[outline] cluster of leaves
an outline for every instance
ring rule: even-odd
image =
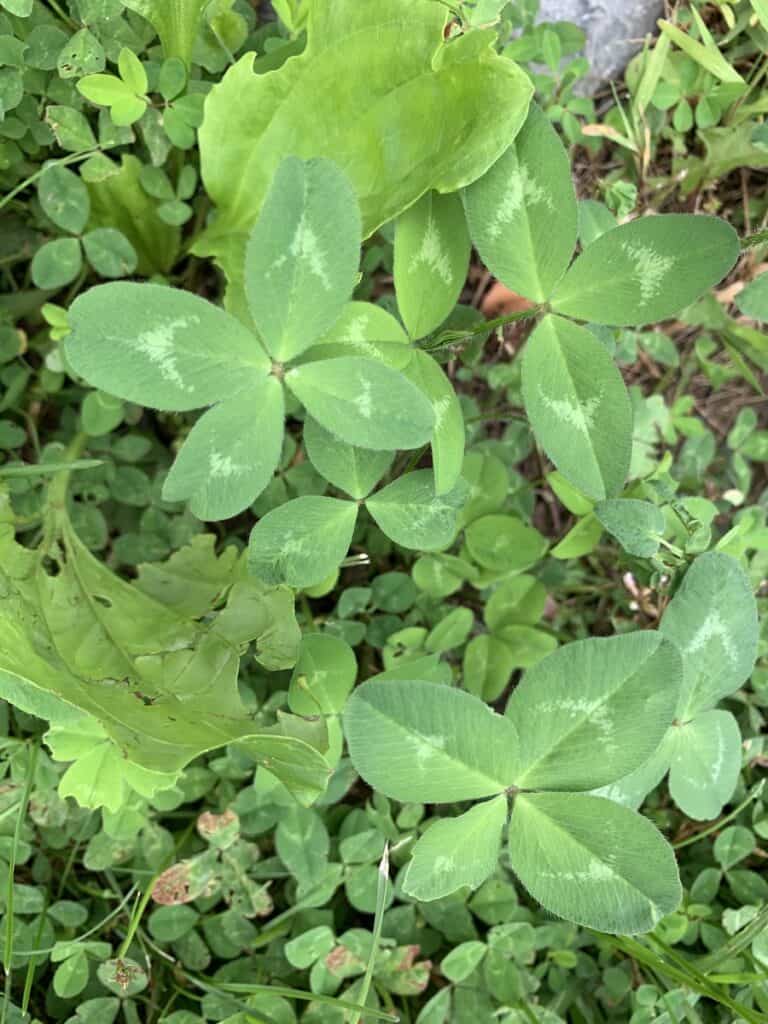
[[[396,1],[275,0],[276,21],[261,23],[244,0],[32,0],[0,0],[0,144],[4,281],[1,299],[0,688],[7,720],[0,840],[8,870],[2,933],[6,1019],[191,1024],[212,1020],[332,1024],[401,1017],[427,1024],[475,1021],[656,1020],[763,1019],[767,885],[757,871],[767,815],[758,780],[767,695],[762,638],[754,595],[767,578],[764,418],[747,404],[724,431],[703,422],[687,385],[695,373],[715,392],[739,380],[760,391],[768,305],[763,277],[737,295],[733,310],[708,294],[740,257],[739,236],[723,219],[678,213],[629,218],[650,164],[645,148],[672,138],[693,95],[699,132],[750,107],[749,88],[716,94],[684,61],[729,84],[718,58],[742,34],[760,43],[760,4],[720,4],[733,36],[716,43],[699,11],[668,25],[628,72],[632,117],[591,127],[596,107],[576,93],[586,67],[574,26],[536,24],[536,3]],[[608,174],[600,201],[576,199],[569,156],[555,129],[595,157],[600,133],[626,149],[631,182]],[[465,282],[479,273],[472,247],[490,276],[515,296],[520,311],[487,323]],[[640,357],[660,369],[658,388],[624,382]],[[698,332],[680,359],[675,331]],[[223,291],[206,258],[212,255],[227,278]],[[666,115],[669,84],[684,83]]]

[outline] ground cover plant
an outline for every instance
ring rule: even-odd
[[[0,0],[0,654],[3,1021],[320,1024],[386,1020],[417,1024],[768,1021],[765,752],[766,442],[766,204],[761,153],[767,11],[759,1],[681,4],[668,12],[620,82],[590,100],[580,95],[583,37],[573,25],[537,23],[535,2],[418,0],[173,0]]]

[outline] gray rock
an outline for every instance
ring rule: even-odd
[[[569,21],[578,24],[587,34],[586,55],[591,63],[591,70],[580,91],[592,93],[605,81],[620,75],[629,60],[642,46],[643,39],[647,33],[654,32],[657,19],[663,15],[663,0],[541,0],[539,18],[545,21]]]

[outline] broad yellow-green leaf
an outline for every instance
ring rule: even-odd
[[[671,730],[671,759],[669,779],[670,792],[675,802],[685,814],[697,820],[710,820],[716,818],[733,795],[738,780],[742,762],[741,734],[737,723],[730,711],[710,710],[698,715],[691,721],[674,725]]]
[[[282,385],[273,376],[259,378],[253,386],[223,401],[203,414],[186,439],[163,485],[163,497],[169,501],[189,501],[192,514],[203,520],[220,520],[232,517],[248,508],[268,484],[278,465],[283,442],[284,402]]]
[[[757,655],[758,623],[756,604],[748,577],[734,558],[719,552],[708,552],[695,559],[662,619],[661,632],[678,647],[683,658],[684,680],[675,716],[684,722],[692,718],[699,712],[712,708],[724,697],[738,689],[750,675]]]
[[[643,558],[651,558],[657,553],[666,528],[666,522],[662,510],[651,502],[634,499],[610,499],[598,503],[595,507],[595,515],[602,525],[621,545],[628,554]]]
[[[355,503],[322,496],[301,496],[268,512],[256,525],[250,534],[248,562],[250,572],[269,583],[285,583],[294,588],[310,587],[321,583],[337,568],[348,552],[357,516],[357,507]]]
[[[204,123],[199,132],[203,183],[219,215],[195,248],[199,254],[217,254],[231,281],[240,274],[244,239],[259,212],[273,174],[284,156],[327,157],[339,163],[351,180],[360,201],[365,236],[399,214],[430,189],[451,193],[480,177],[510,143],[523,123],[532,90],[529,80],[514,63],[494,53],[495,32],[474,31],[444,43],[445,8],[428,0],[392,0],[362,4],[355,0],[319,0],[310,6],[306,49],[270,74],[253,73],[253,53],[242,56],[207,96]]]
[[[537,302],[544,302],[565,272],[572,257],[577,237],[577,207],[568,154],[550,122],[537,105],[531,105],[525,124],[514,142],[488,172],[465,191],[465,202],[471,237],[484,263],[498,279],[515,292]]]
[[[537,327],[525,347],[522,369],[523,396],[527,413],[538,441],[566,479],[591,498],[598,500],[616,495],[622,490],[629,468],[632,446],[633,413],[629,395],[619,372],[605,347],[588,331],[560,317],[547,316]]]
[[[388,537],[404,547],[425,551],[438,550],[447,547],[454,538],[457,530],[457,515],[465,500],[468,488],[462,479],[446,494],[438,495],[435,490],[433,473],[428,470],[419,470],[400,477],[367,499],[366,506],[377,524]]]
[[[377,451],[356,447],[337,437],[314,420],[310,415],[305,418],[303,437],[308,456],[314,468],[332,484],[358,500],[366,497],[389,469],[394,459],[393,452]]]
[[[466,280],[471,246],[461,199],[458,194],[441,195],[430,190],[399,217],[396,222],[394,252],[394,277],[398,306],[403,320],[412,338],[422,338],[439,326],[453,310]]]
[[[224,611],[205,623],[185,618],[115,576],[83,547],[66,522],[44,550],[33,552],[15,545],[7,528],[1,540],[4,598],[0,634],[0,696],[28,712],[74,728],[84,713],[94,719],[120,751],[120,760],[139,767],[123,777],[133,789],[143,786],[141,770],[174,775],[202,753],[229,744],[243,744],[258,763],[270,768],[301,801],[311,802],[325,786],[329,767],[304,730],[300,737],[290,716],[273,728],[257,727],[236,692],[239,648],[250,640],[271,644],[270,637],[292,618],[290,594],[282,588],[272,589],[244,580],[240,596],[233,592]]]
[[[288,156],[280,165],[247,245],[245,271],[245,288],[251,314],[270,354],[278,362],[290,361],[311,345],[335,323],[351,294],[357,278],[361,239],[360,219],[355,196],[346,177],[336,165],[327,160],[302,161]]]
[[[435,421],[433,436],[431,442],[436,494],[443,494],[455,487],[462,471],[465,443],[465,426],[461,406],[455,388],[438,363],[426,352],[417,349],[404,371],[405,375],[416,384],[432,403]]]
[[[495,870],[500,850],[502,831],[507,818],[507,796],[502,794],[496,798],[479,803],[458,817],[442,818],[429,827],[415,845],[402,883],[403,891],[412,898],[423,902],[442,898],[464,887],[475,889]]]
[[[644,631],[608,638],[596,638],[573,642],[549,655],[528,671],[511,696],[506,711],[517,726],[520,737],[520,760],[514,784],[526,789],[588,790],[614,782],[642,765],[658,747],[673,718],[682,679],[681,659],[673,644],[663,639],[657,632]]]
[[[608,933],[631,934],[651,931],[662,917],[678,909],[682,893],[673,851],[651,822],[625,807],[597,796],[568,793],[518,794],[509,828],[509,854],[511,866],[527,890],[545,909],[569,921]]]
[[[195,409],[227,397],[264,377],[269,369],[269,361],[255,336],[227,313],[199,297],[188,292],[159,285],[117,282],[93,287],[76,299],[68,312],[72,333],[66,337],[65,352],[70,367],[91,385],[118,397],[154,408],[179,411]]]
[[[379,451],[417,448],[427,442],[433,430],[435,417],[430,402],[405,376],[380,362],[356,356],[343,356],[300,365],[290,370],[285,377],[286,384],[315,419],[329,431],[350,444]]]
[[[639,218],[605,233],[588,246],[571,267],[554,292],[551,303],[555,311],[579,319],[616,326],[645,324],[671,317],[693,302],[728,273],[738,258],[740,250],[738,235],[730,225],[716,217],[685,214],[665,214]]]
[[[125,6],[144,17],[150,22],[157,33],[163,46],[163,53],[166,58],[177,57],[190,64],[194,44],[207,0],[122,0]]]
[[[479,699],[449,686],[417,681],[388,679],[366,683],[354,690],[344,713],[344,729],[354,767],[366,782],[385,795],[404,802],[442,803],[482,798],[502,794],[511,783],[517,755],[517,735],[512,721],[498,715]]]

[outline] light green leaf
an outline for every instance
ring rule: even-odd
[[[477,940],[468,940],[453,947],[440,964],[440,971],[443,976],[456,985],[470,976],[482,960],[488,948],[485,943]],[[440,991],[450,991],[444,989]]]
[[[431,443],[436,492],[441,495],[453,489],[461,475],[464,457],[465,437],[465,426],[460,402],[453,385],[437,362],[426,352],[415,349],[412,360],[404,370],[405,375],[418,386],[432,404],[435,421],[434,432]]]
[[[509,854],[512,867],[530,894],[547,910],[574,923],[609,933],[632,934],[651,931],[660,919],[678,908],[682,893],[673,851],[652,823],[628,809],[603,798],[582,794],[539,793],[517,795],[509,830]]]
[[[727,274],[739,256],[740,249],[738,235],[726,222],[716,217],[684,214],[666,214],[639,218],[603,234],[582,253],[559,284],[552,298],[553,310],[579,319],[616,326],[646,324],[671,317],[692,303]]]
[[[446,45],[443,40],[445,9],[427,0],[388,0],[387,4],[361,4],[356,0],[320,0],[311,5],[305,50],[268,75],[253,74],[253,53],[242,56],[208,95],[200,138],[203,182],[220,215],[196,247],[198,254],[217,254],[231,280],[240,272],[243,239],[254,222],[276,168],[286,155],[334,159],[350,178],[360,201],[365,236],[401,213],[430,188],[442,193],[455,191],[482,175],[514,138],[525,116],[532,88],[525,74],[513,63],[494,54],[494,32],[470,32]]]
[[[404,802],[443,803],[482,798],[502,794],[511,783],[516,761],[518,740],[513,722],[493,712],[483,701],[462,691],[442,685],[415,681],[389,679],[385,681],[369,681],[353,691],[344,713],[344,729],[354,767],[366,782],[385,795]]]
[[[671,727],[657,749],[646,762],[625,777],[594,791],[594,795],[602,796],[633,809],[639,808],[645,798],[663,779],[669,769],[673,740]]]
[[[183,411],[198,408],[230,396],[236,390],[243,389],[249,380],[254,384],[269,371],[269,361],[254,335],[228,314],[194,294],[158,285],[119,282],[96,286],[78,297],[68,313],[72,330],[65,343],[66,357],[73,370],[91,385],[123,399],[154,408]]]
[[[380,306],[368,302],[352,301],[345,305],[338,319],[331,328],[306,354],[302,361],[310,361],[338,356],[361,356],[381,361],[396,369],[404,369],[410,363],[413,353],[408,337],[399,321]]]
[[[547,316],[537,327],[525,347],[522,369],[522,384],[525,407],[538,441],[566,479],[590,497],[598,500],[618,494],[623,487],[629,468],[632,445],[633,413],[628,393],[619,372],[605,347],[587,330],[559,317]]]
[[[606,232],[616,227],[617,222],[614,216],[605,204],[594,200],[589,199],[578,201],[578,230],[579,240],[583,248],[585,248]]]
[[[465,202],[471,237],[484,263],[500,281],[515,292],[538,303],[547,300],[565,272],[572,257],[577,237],[577,207],[569,158],[553,126],[537,105],[531,105],[525,124],[514,142],[487,173],[465,191]]]
[[[515,667],[515,658],[509,646],[496,636],[485,632],[471,638],[465,649],[463,659],[463,684],[466,690],[487,702],[493,702],[499,698],[508,685]]]
[[[716,818],[733,795],[738,780],[742,762],[741,735],[737,722],[729,711],[711,710],[698,715],[692,720],[672,727],[671,762],[669,778],[670,794],[683,813],[696,820],[710,820]]]
[[[138,257],[130,241],[118,230],[111,228],[97,228],[83,235],[82,242],[88,261],[98,274],[106,278],[118,278],[130,275],[137,269]]]
[[[77,89],[85,98],[94,103],[104,106],[112,106],[128,100],[135,99],[128,85],[119,78],[110,74],[97,73],[83,77],[77,83]]]
[[[429,470],[419,470],[400,477],[390,484],[367,499],[366,506],[381,530],[391,539],[405,548],[428,551],[446,548],[456,536],[458,512],[466,499],[468,488],[461,478],[448,494],[436,495],[433,473]]]
[[[272,376],[257,379],[252,386],[226,399],[203,414],[192,429],[180,451],[163,485],[163,498],[168,501],[189,501],[192,514],[203,520],[221,520],[231,518],[248,508],[268,484],[277,467],[282,449],[284,426],[284,398],[282,385]]]
[[[714,842],[714,851],[715,858],[723,870],[728,871],[741,861],[752,854],[755,849],[756,843],[754,832],[743,825],[732,825],[722,831]]]
[[[118,58],[118,69],[122,79],[135,95],[141,96],[148,91],[148,81],[145,69],[138,57],[127,47],[123,47],[120,51]]]
[[[380,362],[355,356],[343,356],[304,364],[290,370],[285,377],[286,383],[310,414],[324,427],[343,440],[358,447],[392,451],[419,447],[428,441],[434,426],[434,414],[428,399],[403,375]]]
[[[390,468],[394,458],[393,453],[359,448],[340,439],[325,429],[311,417],[306,416],[303,435],[308,457],[315,469],[332,484],[358,500],[366,497]]]
[[[65,167],[53,164],[45,168],[38,182],[38,196],[42,209],[55,225],[72,234],[79,234],[84,229],[90,214],[90,199],[86,185],[77,174]]]
[[[303,636],[298,660],[294,668],[288,691],[288,705],[295,714],[310,716],[321,714],[337,714],[342,711],[346,700],[354,685],[357,674],[357,663],[353,650],[343,640],[330,634],[310,633]]]
[[[543,629],[526,625],[512,624],[501,627],[496,635],[497,639],[503,642],[510,654],[513,668],[530,669],[558,647],[557,637]]]
[[[38,289],[57,290],[72,282],[78,275],[82,267],[82,251],[78,238],[59,238],[48,242],[41,246],[34,255],[31,266],[32,281]]]
[[[768,273],[763,273],[750,282],[735,298],[735,305],[744,316],[763,322],[768,322]],[[768,14],[768,0],[766,0],[767,10]]]
[[[466,280],[471,246],[461,199],[458,194],[441,195],[430,190],[399,217],[396,223],[394,249],[394,279],[399,311],[411,337],[417,341],[439,326],[453,310]]]
[[[592,512],[582,519],[578,520],[574,526],[558,544],[550,551],[553,557],[560,560],[567,560],[580,557],[593,551],[597,546],[603,533],[603,526]]]
[[[704,25],[703,42],[698,41],[675,25],[663,19],[658,20],[658,24],[663,33],[668,37],[693,60],[712,75],[724,82],[744,85],[744,79],[731,65],[722,54],[700,17],[696,19],[700,29]],[[692,8],[692,14],[697,15],[697,11]]]
[[[547,541],[538,531],[512,516],[499,514],[485,516],[472,522],[466,531],[465,536],[467,547],[473,559],[481,566],[501,573],[510,572],[521,572],[529,568],[543,557],[547,549]]]
[[[218,598],[228,590],[235,581],[238,571],[238,551],[234,545],[227,546],[220,554],[216,553],[215,545],[218,539],[214,533],[204,533],[193,536],[189,544],[176,551],[164,562],[141,563],[138,567],[138,577],[135,583],[136,588],[163,604],[173,608],[183,617],[199,617],[212,610]]]
[[[537,623],[543,615],[547,597],[547,591],[544,585],[531,575],[521,575],[504,581],[492,592],[485,605],[484,618],[489,629],[494,631],[509,625],[525,624],[530,625]]]
[[[348,552],[357,516],[357,507],[355,503],[327,497],[310,495],[297,498],[272,510],[257,523],[250,534],[248,563],[250,572],[269,583],[285,583],[295,588],[311,587],[322,582],[337,568]]]
[[[666,522],[662,510],[651,502],[634,499],[610,499],[598,503],[595,507],[595,515],[606,530],[617,539],[627,553],[642,558],[650,558],[657,554],[660,544],[659,538],[663,537],[666,527]]]
[[[687,721],[701,711],[714,707],[721,699],[737,690],[750,675],[757,655],[758,629],[757,609],[749,579],[734,558],[719,552],[708,552],[696,558],[664,614],[660,628],[662,633],[678,647],[683,658],[684,679],[676,714],[676,718]]]
[[[166,58],[178,57],[188,65],[191,61],[193,48],[207,0],[122,0],[124,6],[146,18],[152,25],[159,37],[163,47],[163,53]]]
[[[250,312],[270,354],[278,362],[288,362],[314,343],[338,319],[356,284],[361,244],[361,226],[355,195],[346,177],[336,165],[327,160],[302,161],[289,156],[281,163],[249,239],[246,252],[245,285]]]
[[[549,655],[528,671],[509,699],[506,712],[515,722],[520,736],[520,762],[514,784],[526,789],[589,790],[616,781],[642,765],[658,747],[673,718],[682,678],[681,659],[675,647],[655,632],[642,631],[609,638],[596,638],[573,642]]]
[[[440,819],[427,829],[415,845],[403,879],[402,888],[406,895],[423,902],[442,898],[464,887],[475,889],[495,870],[500,850],[502,830],[507,818],[507,795],[501,794],[495,798],[478,804],[458,817]]]
[[[302,801],[311,803],[324,788],[329,771],[305,722],[299,731],[289,715],[272,728],[258,727],[240,699],[237,688],[240,646],[255,639],[260,658],[276,667],[286,668],[285,658],[272,651],[276,635],[282,644],[295,629],[290,593],[281,588],[269,589],[250,579],[235,586],[224,611],[202,622],[184,618],[114,575],[85,549],[65,519],[43,549],[35,552],[16,546],[9,530],[0,531],[2,583],[6,596],[0,608],[0,695],[23,710],[56,722],[56,727],[82,720],[83,711],[92,717],[118,747],[121,762],[137,767],[124,777],[139,792],[148,790],[145,772],[176,774],[201,753],[229,744],[242,744],[258,764],[269,768]]]

